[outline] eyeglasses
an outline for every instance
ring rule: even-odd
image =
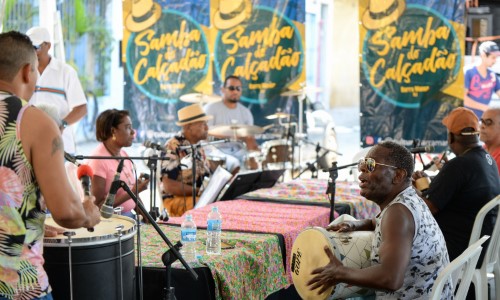
[[[480,123],[486,125],[484,126],[488,127],[494,124],[494,123],[492,119],[482,119],[481,117],[480,122]]]
[[[240,92],[241,90],[242,92],[242,87],[240,86],[227,86],[226,88],[231,91],[235,91],[235,90]]]
[[[390,167],[396,169],[398,169],[398,167],[381,163],[376,162],[375,159],[371,158],[363,158],[359,160],[358,165],[358,170],[359,172],[363,172],[365,169],[368,173],[372,173],[375,169],[376,165],[380,165]]]

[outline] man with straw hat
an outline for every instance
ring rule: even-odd
[[[171,160],[163,161],[161,171],[162,181],[164,192],[163,203],[170,216],[181,216],[184,212],[193,208],[193,181],[196,185],[196,193],[197,195],[200,191],[204,176],[209,174],[208,162],[202,147],[196,147],[197,143],[207,138],[208,134],[208,128],[207,121],[212,119],[212,116],[206,115],[202,107],[198,104],[194,104],[183,108],[178,111],[178,121],[176,124],[181,127],[181,131],[175,136],[166,142],[165,148],[170,152]],[[195,180],[193,180],[192,167],[192,161],[193,154],[191,149],[180,150],[180,146],[190,146],[194,145],[195,149],[194,153],[196,162],[195,169]]]

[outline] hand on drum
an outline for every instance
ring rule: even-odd
[[[356,225],[354,222],[350,221],[346,221],[338,224],[328,225],[326,228],[326,230],[331,231],[344,232],[348,232],[355,231],[356,229]]]
[[[321,288],[318,292],[318,296],[323,293],[331,287],[339,283],[335,279],[335,275],[339,268],[343,267],[343,264],[337,259],[328,246],[324,246],[324,250],[328,257],[330,261],[326,266],[315,269],[311,272],[311,275],[315,275],[307,284],[310,290]]]
[[[92,196],[85,195],[84,200],[82,204],[86,215],[87,217],[87,221],[84,227],[88,228],[92,228],[100,222],[100,213],[99,209],[97,205],[95,205],[95,198],[96,197]]]
[[[60,234],[62,234],[67,230],[63,228],[45,224],[44,237],[54,237]]]

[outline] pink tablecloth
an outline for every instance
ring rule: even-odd
[[[242,198],[260,200],[277,200],[293,202],[308,202],[314,204],[322,203],[329,206],[329,199],[326,193],[328,182],[324,179],[296,179],[283,183],[277,183],[274,187],[256,190],[243,195]],[[358,219],[362,219],[373,218],[379,213],[380,209],[374,202],[367,200],[361,196],[358,183],[343,181],[336,182],[335,203],[347,203],[353,208],[353,216]]]
[[[207,216],[210,211],[212,206],[217,206],[222,217],[223,221],[222,226],[223,230],[227,230],[268,233],[275,233],[283,235],[285,243],[286,253],[286,269],[289,279],[291,279],[290,266],[290,260],[291,250],[294,240],[303,229],[312,226],[318,226],[325,227],[329,222],[329,208],[316,206],[310,206],[260,202],[245,200],[233,200],[219,202],[189,211],[199,228],[206,228],[207,220]],[[183,220],[182,216],[177,218],[171,218],[167,223],[174,224],[180,224]]]

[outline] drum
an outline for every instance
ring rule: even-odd
[[[292,145],[291,147],[292,140],[281,139],[279,140],[275,140],[264,142],[262,145],[262,149],[264,157],[263,166],[265,165],[267,169],[273,169],[274,167],[281,168],[285,166],[287,162],[291,162],[292,158]]]
[[[211,155],[207,155],[207,158],[211,172],[215,172],[215,171],[219,165],[220,166],[225,169],[226,169],[226,157],[220,156]]]
[[[303,230],[297,237],[293,244],[292,251],[291,269],[293,282],[298,293],[304,299],[336,299],[360,296],[364,296],[373,293],[373,290],[345,284],[337,284],[318,296],[318,289],[310,291],[307,282],[312,279],[311,272],[315,269],[324,266],[329,263],[329,259],[324,250],[324,246],[328,246],[334,255],[342,262],[344,266],[352,268],[365,268],[370,266],[370,257],[373,235],[373,231],[357,231],[345,233],[331,232],[319,227],[314,227]]]
[[[261,169],[262,156],[261,152],[257,150],[258,151],[248,151],[248,153],[245,160],[245,164],[246,170],[256,170]]]
[[[72,292],[74,299],[135,299],[135,280],[134,237],[136,233],[135,221],[127,217],[114,215],[109,219],[103,219],[94,229],[93,233],[84,228],[67,230],[76,233],[71,238],[71,246],[68,242],[68,237],[62,235],[44,238],[44,256],[45,262],[44,267],[48,275],[54,299],[70,299],[70,282],[73,288]],[[58,226],[52,218],[46,218],[46,225]],[[69,253],[71,250],[71,274],[72,280],[70,281]],[[117,228],[122,228],[120,237]]]

